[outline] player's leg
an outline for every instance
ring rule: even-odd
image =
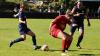
[[[28,35],[32,36],[32,41],[34,46],[33,46],[35,50],[41,48],[38,46],[37,45],[35,33],[30,30],[30,31],[27,32]]]
[[[62,40],[62,52],[65,52],[66,48],[66,35],[63,33],[65,32],[59,31],[57,35],[57,37],[61,38]]]
[[[54,38],[58,38],[62,39],[62,52],[65,52],[66,46],[66,34],[65,36],[64,31],[63,33],[60,29],[56,28],[52,28],[52,31],[50,31],[50,35],[54,37]]]
[[[10,47],[9,45],[10,48],[14,43],[17,43],[25,40],[26,39],[26,35],[24,34],[22,35],[20,35],[20,37],[16,39],[11,41],[10,43]]]
[[[80,49],[81,49],[81,48],[80,44],[83,39],[84,33],[84,29],[85,28],[81,27],[79,29],[79,34],[78,41],[76,46]]]
[[[67,51],[70,46],[72,42],[73,38],[72,36],[64,32],[64,33],[66,36],[66,49]]]
[[[72,24],[70,27],[70,35],[73,37],[75,31],[77,27],[77,24]]]
[[[36,45],[36,39],[35,32],[34,34],[31,30],[26,33],[31,36],[32,36],[33,45]]]
[[[15,43],[23,41],[26,39],[26,35],[25,31],[27,27],[25,24],[21,23],[19,23],[18,28],[20,35],[20,37],[14,40],[13,39],[10,43],[10,46],[8,47],[10,47]]]

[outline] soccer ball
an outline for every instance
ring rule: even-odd
[[[48,51],[49,49],[48,44],[47,46],[46,44],[42,46],[41,49],[43,51]]]

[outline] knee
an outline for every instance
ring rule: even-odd
[[[31,36],[35,38],[37,36],[34,34]]]
[[[25,39],[27,38],[23,38],[23,41],[27,40]]]
[[[26,40],[26,36],[21,36],[22,40],[25,41]]]
[[[33,33],[31,33],[30,36],[35,37],[37,36]]]
[[[62,36],[62,39],[65,40],[66,40],[67,37],[66,36]]]
[[[84,32],[82,32],[79,34],[83,36],[84,34]]]
[[[80,30],[79,33],[80,35],[84,35],[84,30]]]
[[[27,39],[25,38],[20,37],[22,38],[22,41],[25,41]]]

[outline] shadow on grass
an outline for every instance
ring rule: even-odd
[[[58,49],[60,50],[56,49],[49,49],[50,52],[61,51],[63,50]]]
[[[77,51],[79,50],[69,50],[67,51],[73,51],[71,52]]]
[[[100,50],[100,49],[92,48],[83,48],[81,49],[92,50]]]
[[[59,51],[63,51],[59,49],[60,50],[56,49],[51,49],[48,51],[52,52]],[[71,52],[77,51],[79,50],[69,50],[67,51],[73,51]]]
[[[100,56],[100,54],[79,54],[79,56]]]

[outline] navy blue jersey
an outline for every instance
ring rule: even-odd
[[[74,14],[78,14],[79,12],[80,16],[73,16],[72,21],[72,23],[78,23],[79,24],[84,22],[84,18],[86,11],[84,7],[80,8],[77,8],[77,6],[73,7],[75,8],[74,13]]]
[[[26,17],[24,12],[23,11],[19,11],[19,19],[20,17],[22,21],[26,21]]]
[[[21,23],[21,21],[18,25],[19,29],[19,33],[22,35],[23,34],[27,34],[28,30],[29,31],[31,30],[28,28],[26,23]],[[24,12],[23,11],[19,11],[19,15],[18,15],[20,19],[20,20],[25,21],[26,21],[26,17]]]

